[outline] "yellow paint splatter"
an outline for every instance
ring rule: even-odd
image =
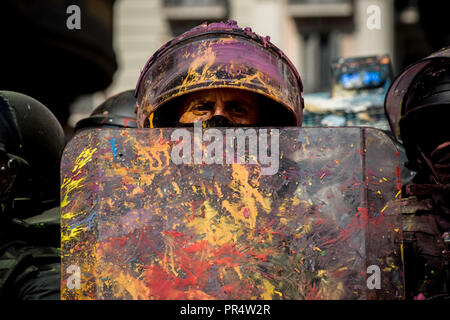
[[[238,203],[232,203],[227,200],[222,201],[223,207],[227,209],[232,214],[235,219],[249,224],[251,228],[255,228],[258,211],[257,204],[261,204],[263,211],[270,212],[270,198],[264,197],[258,189],[259,181],[253,181],[255,186],[250,185],[249,181],[249,173],[244,165],[234,163],[232,166],[233,171],[232,175],[233,179],[230,185],[230,187],[238,192],[240,196]]]
[[[308,234],[313,230],[313,226],[312,222],[309,222],[297,228],[297,233],[295,234],[295,238],[299,238],[306,234]]]
[[[115,287],[117,291],[115,295],[125,297],[129,294],[133,300],[139,300],[148,299],[150,292],[150,288],[148,288],[142,280],[136,279],[127,273],[121,270],[116,267],[103,265],[98,269],[102,271],[97,278],[111,278],[111,275],[114,275],[113,279],[117,284]]]
[[[217,192],[217,196],[220,198],[223,198],[223,194],[217,182],[215,182],[215,187]]]
[[[275,286],[271,284],[268,280],[264,279],[262,281],[264,289],[264,291],[262,295],[263,300],[272,300],[272,297],[274,292]]]
[[[71,202],[68,199],[69,193],[84,186],[83,182],[85,181],[85,177],[75,180],[71,177],[67,178],[64,178],[63,182],[61,185],[61,190],[63,195],[63,199],[61,202],[61,208],[63,208]],[[93,155],[98,148],[85,148],[79,155],[75,161],[74,169],[72,170],[73,176],[76,176],[84,166],[92,160]]]
[[[92,156],[97,149],[98,148],[87,148],[86,150],[85,148],[77,158],[75,162],[75,165],[72,171],[73,173],[77,171],[83,167],[89,162],[92,160]]]
[[[80,233],[84,230],[84,227],[80,225],[81,226],[74,227],[76,228],[69,229],[68,234],[65,234],[63,231],[61,234],[61,242],[66,242],[74,238]]]
[[[144,191],[141,187],[137,186],[138,187],[134,188],[131,194],[133,196],[137,195],[138,194],[142,194]]]
[[[69,204],[71,202],[68,199],[69,193],[84,186],[83,182],[85,181],[85,178],[81,178],[77,180],[73,180],[72,178],[64,178],[63,182],[61,186],[61,189],[64,196],[62,201],[61,202],[61,208],[63,208]]]
[[[149,117],[149,126],[150,128],[154,128],[154,112],[152,112]]]
[[[283,296],[281,292],[274,290],[273,291],[273,292],[281,297]]]
[[[187,226],[193,229],[196,233],[204,235],[204,239],[214,246],[221,246],[227,243],[236,243],[239,234],[243,225],[236,224],[232,217],[223,216],[217,219],[218,211],[208,202],[203,203],[203,208],[195,209],[202,212],[193,212],[193,214],[196,218],[188,222]]]
[[[242,280],[242,274],[239,266],[236,266],[233,268],[238,275],[240,280],[241,278]]]
[[[401,258],[402,263],[404,263],[404,249],[403,242],[400,244]]]
[[[179,194],[181,193],[180,189],[177,183],[176,182],[172,182],[172,186],[174,187],[176,193]]]

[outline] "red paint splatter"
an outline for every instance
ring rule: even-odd
[[[186,235],[185,234],[180,232],[175,231],[177,230],[174,230],[170,231],[163,231],[163,234],[169,235],[175,238],[181,237]]]
[[[357,209],[360,214],[360,219],[362,220],[362,224],[360,224],[360,227],[364,227],[369,221],[369,217],[368,210],[369,209],[365,208],[358,207]]]
[[[128,126],[128,122],[136,123],[136,120],[131,118],[125,118],[123,121],[124,127],[127,127]],[[124,136],[128,135],[127,134],[126,131],[122,131],[121,135]]]
[[[225,285],[221,287],[221,289],[225,294],[229,294],[236,290],[236,286],[234,285],[228,284],[230,285]]]
[[[333,239],[326,241],[319,246],[320,247],[324,246],[325,245],[333,243],[337,241],[337,238],[333,238]]]
[[[188,222],[192,221],[193,217],[191,218],[188,217],[185,212],[181,207],[180,209],[182,212],[184,216],[187,221]]]
[[[396,170],[396,175],[398,179],[397,188],[397,190],[401,190],[401,170],[400,165],[397,165]]]
[[[306,295],[306,300],[317,300],[321,299],[321,295],[319,290],[318,292],[317,289],[315,282],[313,282],[312,285],[309,286],[309,291]]]
[[[188,247],[184,248],[184,251],[188,253],[195,252],[201,250],[205,250],[208,246],[208,241],[206,240],[202,240],[202,241],[195,243]]]

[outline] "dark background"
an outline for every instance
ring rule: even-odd
[[[69,116],[69,106],[77,96],[105,89],[111,84],[114,73],[118,67],[113,49],[113,10],[114,0],[40,0],[36,1],[16,0],[1,0],[0,5],[0,90],[7,90],[16,91],[29,95],[38,100],[52,110],[62,124],[65,125]],[[72,15],[65,10],[71,5],[77,5],[81,8],[82,16],[82,26],[80,30],[69,30],[66,25],[67,19]]]

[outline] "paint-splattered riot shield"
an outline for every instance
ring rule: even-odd
[[[203,129],[194,127],[179,129],[93,129],[84,131],[74,137],[67,146],[62,161],[61,211],[62,243],[62,269],[61,286],[63,299],[403,299],[404,293],[401,253],[401,225],[399,216],[391,213],[386,204],[400,194],[400,161],[396,147],[383,132],[369,128],[225,128]]]

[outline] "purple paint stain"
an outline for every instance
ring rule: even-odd
[[[239,67],[244,74],[249,72],[247,70],[255,69],[261,71],[265,74],[269,75],[274,78],[278,82],[282,84],[283,80],[280,76],[280,72],[277,68],[277,66],[272,63],[272,59],[270,55],[267,51],[263,51],[257,47],[235,41],[236,42],[228,42],[224,44],[218,44],[214,43],[210,46],[213,50],[215,54],[215,64],[220,65],[230,65],[230,63],[235,63],[236,72],[239,72]],[[244,54],[245,54],[245,61],[235,60]]]
[[[270,36],[267,36],[262,38],[264,47],[267,47],[270,43]]]
[[[248,208],[244,208],[243,214],[246,219],[248,219],[250,215],[249,209]]]
[[[94,194],[100,192],[100,183],[93,183],[91,187],[92,189],[92,191]]]
[[[420,293],[412,298],[414,299],[412,300],[426,300],[425,296],[421,293]]]

